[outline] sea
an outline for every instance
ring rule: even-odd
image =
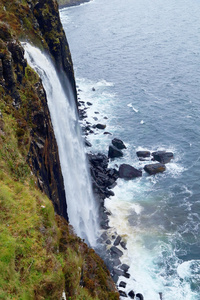
[[[105,200],[106,209],[111,213],[109,217],[109,226],[127,242],[127,249],[120,260],[130,266],[130,277],[124,290],[127,294],[130,290],[143,295],[145,300],[200,300],[200,294],[200,0],[194,0],[94,0],[81,5],[60,10],[61,20],[67,36],[73,60],[79,99],[85,102],[87,119],[82,121],[82,125],[89,121],[93,125],[99,123],[106,125],[105,130],[95,129],[87,138],[93,146],[86,151],[99,152],[108,154],[108,148],[113,138],[120,138],[128,148],[123,151],[124,156],[110,161],[110,166],[118,168],[123,162],[143,171],[143,176],[133,180],[118,179],[117,184],[113,189],[114,195]],[[143,170],[144,165],[152,162],[140,161],[135,153],[139,150],[157,151],[161,150],[173,152],[175,158],[166,164],[166,172],[151,176]],[[125,279],[120,276],[119,281]]]

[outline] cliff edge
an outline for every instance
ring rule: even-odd
[[[63,291],[69,299],[118,299],[119,297],[114,284],[102,260],[79,238],[73,233],[73,229],[67,223],[68,218],[63,180],[61,172],[57,145],[48,109],[46,95],[40,78],[30,67],[24,57],[24,50],[20,41],[28,41],[51,55],[60,77],[67,76],[74,92],[74,97],[76,102],[76,89],[72,62],[69,47],[60,21],[57,2],[53,0],[43,1],[16,0],[10,1],[0,0],[0,160],[0,221],[1,225],[0,244],[0,299],[61,299]]]

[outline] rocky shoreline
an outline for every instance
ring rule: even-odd
[[[92,182],[92,186],[95,198],[96,198],[100,206],[99,216],[102,233],[98,241],[100,246],[97,251],[100,256],[103,257],[105,263],[109,270],[114,281],[117,285],[118,290],[121,297],[133,299],[145,299],[141,293],[135,293],[134,288],[127,293],[124,290],[127,284],[125,280],[130,278],[129,270],[129,266],[121,262],[120,258],[127,249],[126,246],[126,242],[115,231],[114,235],[113,232],[109,226],[109,216],[112,212],[107,211],[104,204],[104,199],[114,195],[112,188],[116,186],[116,182],[118,178],[122,178],[126,180],[131,180],[137,177],[141,177],[143,172],[142,170],[138,170],[128,164],[122,164],[116,168],[109,168],[109,161],[119,157],[123,157],[123,151],[126,151],[126,145],[118,138],[113,138],[108,148],[108,155],[100,153],[94,153],[90,150],[92,146],[90,142],[87,139],[87,135],[94,134],[96,129],[105,130],[106,126],[105,124],[91,124],[87,119],[87,110],[93,103],[83,101],[79,97],[78,99],[79,118],[82,122],[84,120],[85,125],[81,125],[84,136]],[[135,153],[140,161],[148,162],[143,169],[150,176],[164,172],[166,168],[165,164],[169,163],[174,156],[172,152],[162,151],[151,152],[147,150],[145,151],[139,151]],[[124,280],[118,281],[120,276],[124,276]],[[111,134],[111,133],[104,131],[104,135]],[[98,122],[98,119],[94,117],[94,121]],[[160,299],[162,299],[162,294],[159,293]],[[79,88],[77,92],[81,91]]]

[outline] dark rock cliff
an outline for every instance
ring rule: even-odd
[[[1,88],[1,101],[4,101],[7,110],[17,121],[17,133],[18,141],[22,151],[28,150],[27,160],[38,180],[38,185],[47,195],[53,202],[56,212],[64,216],[67,220],[67,211],[64,188],[58,153],[57,145],[54,134],[47,103],[45,92],[43,88],[41,80],[37,76],[27,65],[24,55],[24,51],[21,45],[13,36],[7,25],[0,23],[0,43],[1,47],[0,58],[1,74],[0,78]]]
[[[72,61],[68,43],[60,20],[57,1],[53,0],[25,1],[14,1],[10,2],[2,0],[1,19],[5,21],[1,23],[0,41],[1,45],[0,59],[2,92],[12,98],[10,108],[14,116],[20,115],[18,123],[20,135],[19,140],[23,143],[23,138],[29,131],[29,152],[27,158],[33,172],[37,177],[39,186],[53,202],[56,212],[67,219],[67,210],[63,180],[61,172],[57,146],[47,105],[46,95],[41,82],[38,77],[34,82],[30,82],[30,94],[24,94],[24,90],[27,89],[27,79],[31,81],[34,75],[27,66],[24,56],[24,52],[19,40],[32,42],[51,55],[61,79],[64,78],[70,82],[74,95],[75,102],[77,97]]]
[[[1,15],[4,22],[0,23],[1,28],[0,36],[1,50],[0,54],[1,82],[4,91],[4,95],[7,94],[12,98],[10,108],[14,116],[19,114],[18,124],[19,140],[23,142],[23,138],[29,131],[29,152],[27,158],[33,172],[37,177],[39,186],[53,202],[56,212],[67,219],[67,211],[65,194],[59,159],[57,146],[50,118],[45,92],[39,78],[33,80],[34,74],[27,65],[24,56],[24,51],[18,39],[31,42],[37,45],[51,55],[59,74],[61,78],[67,77],[72,87],[75,102],[77,98],[73,67],[71,56],[67,40],[61,24],[58,9],[58,3],[54,0],[41,0],[37,1],[11,1],[13,2],[2,1],[2,8]],[[29,87],[27,88],[27,78],[29,82]],[[30,90],[28,95],[28,88]]]

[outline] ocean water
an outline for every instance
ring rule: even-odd
[[[174,159],[166,165],[166,172],[151,177],[144,172],[142,178],[129,181],[118,179],[117,185],[113,190],[116,195],[105,200],[105,204],[111,214],[109,223],[113,231],[121,235],[128,243],[121,261],[129,264],[131,277],[125,280],[127,285],[124,291],[128,293],[132,289],[137,293],[143,293],[145,300],[200,300],[200,294],[200,98],[200,2],[196,0],[139,0],[110,0],[93,0],[92,2],[79,6],[61,10],[61,17],[71,50],[80,100],[94,104],[87,107],[88,121],[93,124],[102,123],[106,125],[106,131],[113,135],[105,135],[103,131],[97,129],[87,138],[92,144],[92,151],[106,153],[113,137],[122,139],[127,146],[123,157],[110,162],[111,166],[127,163],[142,169],[147,162],[140,162],[135,153],[139,150],[165,150],[174,152]]]

